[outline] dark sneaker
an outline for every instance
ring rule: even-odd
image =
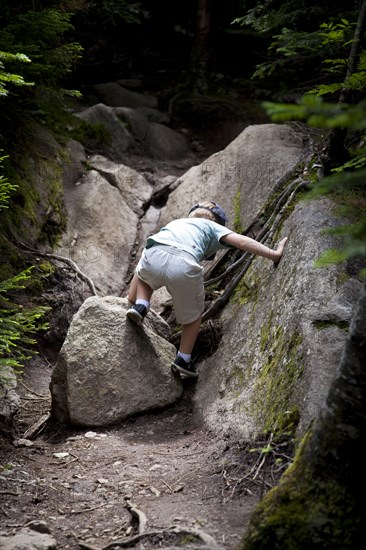
[[[127,310],[126,314],[128,318],[138,326],[142,326],[143,322],[144,319],[147,314],[147,307],[141,304],[136,304],[131,307],[131,308]]]
[[[192,362],[193,361],[187,362],[180,356],[178,354],[171,365],[172,370],[179,373],[189,377],[197,377],[198,375],[197,371]]]

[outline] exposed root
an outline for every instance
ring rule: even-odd
[[[29,247],[25,244],[18,240],[19,245],[27,252],[30,254],[35,255],[64,263],[70,267],[78,276],[82,281],[86,283],[89,288],[93,296],[98,296],[95,286],[92,280],[84,273],[83,273],[75,262],[69,258],[62,256],[54,254],[41,252],[33,249]]]
[[[146,515],[135,506],[130,500],[126,500],[126,505],[128,509],[133,516],[137,518],[138,522],[138,534],[141,535],[144,533],[147,521],[147,519]]]
[[[221,548],[212,536],[202,530],[193,528],[178,528],[174,526],[166,529],[153,531],[147,531],[129,538],[129,539],[118,541],[114,541],[101,548],[100,550],[114,550],[118,548],[127,548],[135,545],[140,541],[144,539],[158,537],[156,544],[157,547],[164,548],[161,546],[163,537],[179,536],[180,535],[185,536],[189,535],[198,539],[205,545],[200,548],[205,548],[211,550],[220,550]],[[97,550],[96,548],[82,541],[78,540],[79,547],[85,550]]]

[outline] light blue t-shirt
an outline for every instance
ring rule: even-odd
[[[198,262],[208,258],[216,253],[219,249],[232,248],[231,246],[219,241],[223,237],[233,232],[231,230],[213,221],[202,218],[185,218],[172,221],[165,226],[157,233],[148,238],[146,248],[150,248],[156,244],[161,244],[176,247],[193,255]]]

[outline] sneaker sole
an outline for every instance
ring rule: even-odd
[[[136,325],[140,327],[144,326],[143,325],[143,319],[134,309],[127,311],[127,317]]]
[[[182,374],[185,376],[190,377],[196,378],[198,375],[198,373],[192,373],[192,372],[181,367],[173,363],[171,366],[172,370],[177,373]]]

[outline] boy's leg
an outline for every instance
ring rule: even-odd
[[[201,322],[201,315],[198,319],[191,323],[186,324],[182,325],[182,330],[180,342],[179,352],[184,354],[191,355],[193,348],[200,330]]]
[[[135,304],[138,298],[139,299],[150,301],[153,291],[153,290],[148,284],[144,282],[138,277],[137,273],[134,273],[130,286],[127,298],[131,303]]]
[[[198,374],[196,369],[191,360],[191,354],[199,332],[201,323],[201,316],[198,319],[191,323],[182,325],[182,331],[179,350],[177,355],[172,364],[172,370],[189,377],[197,377]]]
[[[135,304],[137,296],[137,292],[138,278],[137,273],[135,272],[131,281],[128,293],[127,298],[132,304]]]
[[[149,310],[150,306],[150,301],[153,291],[153,290],[148,284],[143,281],[135,274],[133,280],[131,284],[130,291],[128,295],[128,299],[134,304],[127,311],[127,317],[137,325],[142,326],[143,321]]]

